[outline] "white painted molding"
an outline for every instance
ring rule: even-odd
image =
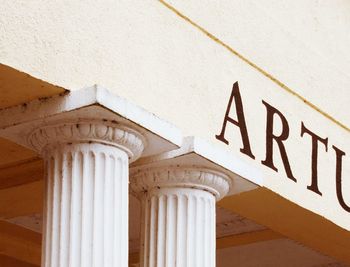
[[[218,200],[225,196],[229,190],[231,182],[228,176],[217,171],[208,169],[182,166],[170,166],[168,167],[152,168],[137,170],[131,173],[130,188],[137,194],[147,193],[150,191],[165,188],[188,188],[201,190],[209,192]]]
[[[189,147],[188,151],[189,150],[200,155],[208,160],[225,169],[230,172],[232,172],[241,177],[257,185],[262,185],[264,177],[262,171],[256,167],[251,164],[249,164],[241,159],[232,151],[226,150],[213,145],[206,141],[200,138],[189,136],[191,137],[185,137],[183,142],[184,146]]]
[[[146,168],[156,168],[174,166],[200,167],[202,169],[209,169],[213,171],[217,171],[227,176],[230,181],[230,188],[228,195],[236,194],[256,189],[259,185],[263,183],[263,175],[261,171],[240,159],[232,152],[219,148],[212,144],[196,137],[185,137],[181,147],[173,150],[155,155],[140,158],[140,159],[132,164],[131,165],[132,172]]]
[[[139,158],[144,149],[146,143],[146,139],[136,131],[130,128],[118,124],[111,121],[93,120],[92,121],[82,120],[77,121],[65,120],[46,125],[34,130],[28,137],[28,145],[41,154],[43,153],[43,149],[49,149],[50,147],[54,147],[62,145],[78,143],[99,143],[117,147],[123,150],[128,154],[130,162],[131,162]]]

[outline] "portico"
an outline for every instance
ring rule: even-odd
[[[350,67],[349,6],[346,0],[335,1],[187,1],[169,0],[147,1],[24,1],[2,0],[0,13],[0,267],[68,267],[154,267],[275,267],[343,267],[350,264],[350,186],[349,97],[350,79],[347,71]]]
[[[252,182],[243,179],[231,170],[227,160],[217,151],[213,151],[204,143],[193,138],[183,138],[179,130],[167,123],[151,115],[119,97],[111,95],[107,90],[96,87],[72,93],[28,102],[23,110],[23,105],[2,110],[1,136],[34,150],[44,159],[44,192],[42,260],[41,266],[128,266],[128,201],[129,166],[132,164],[130,184],[133,193],[140,198],[142,209],[140,249],[140,266],[215,266],[216,244],[216,201],[224,197],[229,191],[238,193],[256,187]],[[19,120],[13,122],[8,114]],[[248,168],[238,162],[237,166]],[[139,161],[132,163],[141,157]]]

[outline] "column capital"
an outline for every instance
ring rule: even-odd
[[[140,256],[140,266],[144,267],[155,266],[202,266],[215,267],[215,239],[216,235],[215,216],[216,201],[231,193],[241,192],[254,186],[245,181],[241,177],[231,170],[230,166],[226,161],[226,155],[209,145],[192,138],[185,138],[181,148],[154,156],[144,157],[135,162],[131,165],[130,188],[141,199],[141,233]],[[233,159],[236,168],[239,161]]]
[[[40,154],[44,154],[47,150],[58,147],[62,145],[66,145],[80,143],[99,143],[112,146],[117,147],[126,152],[131,162],[139,158],[144,149],[147,140],[139,133],[129,127],[124,126],[112,121],[92,119],[88,120],[77,120],[75,121],[67,119],[67,120],[56,121],[50,122],[50,124],[39,126],[28,135],[27,143]]]
[[[176,166],[168,165],[170,166],[154,167],[135,170],[131,172],[130,181],[131,179],[131,190],[140,196],[143,192],[148,192],[155,189],[172,188],[186,188],[197,189],[209,192],[215,196],[218,201],[228,193],[231,183],[231,181],[227,175],[221,172],[203,167],[197,166]]]
[[[107,267],[117,266],[126,267],[128,263],[128,221],[129,163],[142,156],[150,156],[179,147],[182,141],[181,132],[175,127],[145,110],[97,86],[82,90],[35,100],[19,105],[0,110],[0,136],[28,148],[36,151],[42,155],[45,161],[45,178],[42,255],[42,266],[100,266]]]
[[[81,142],[96,142],[121,148],[127,153],[131,161],[135,160],[140,156],[150,156],[177,148],[181,145],[182,139],[181,130],[141,108],[99,86],[87,88],[46,98],[38,99],[19,105],[0,110],[0,137],[8,139],[27,148],[33,149],[42,154],[44,148],[50,143],[58,145]]]
[[[250,168],[240,159],[234,155],[222,149],[216,147],[200,139],[192,137],[185,137],[182,146],[178,149],[152,156],[144,157],[131,164],[130,187],[131,191],[140,197],[142,192],[163,188],[194,188],[203,190],[209,192],[219,200],[227,195],[236,194],[255,189],[260,182],[260,175],[254,169]],[[255,184],[248,180],[241,178],[248,175],[256,176]]]

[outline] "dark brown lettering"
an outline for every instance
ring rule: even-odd
[[[274,166],[273,159],[273,140],[277,143],[285,170],[287,177],[296,182],[297,181],[292,172],[289,162],[285,147],[283,143],[289,136],[289,126],[287,120],[281,112],[264,101],[261,102],[265,105],[267,111],[266,134],[266,156],[265,160],[261,161],[262,164],[272,169],[278,173],[278,169]],[[278,136],[273,133],[274,116],[276,115],[280,118],[282,125],[282,133]]]
[[[225,134],[227,122],[231,123],[238,127],[239,127],[241,135],[243,146],[240,150],[242,153],[254,159],[256,158],[252,153],[250,145],[248,133],[245,120],[241,96],[240,94],[238,82],[234,82],[231,94],[226,111],[221,132],[220,134],[215,136],[215,138],[223,142],[228,145],[229,141],[225,138]],[[232,119],[229,115],[231,107],[233,100],[235,101],[236,112],[237,116],[237,120]]]
[[[350,212],[350,208],[345,202],[343,197],[342,188],[342,157],[345,156],[345,152],[344,152],[338,148],[333,145],[334,146],[332,146],[336,153],[336,190],[338,201],[341,206],[345,211]]]
[[[301,128],[301,137],[303,137],[304,133],[309,134],[311,137],[312,143],[311,164],[311,185],[307,186],[307,189],[311,190],[317,194],[321,195],[323,194],[319,191],[318,184],[318,163],[317,165],[318,159],[318,142],[322,143],[325,147],[325,150],[328,151],[328,138],[322,138],[311,131],[305,127],[304,123],[302,121]]]

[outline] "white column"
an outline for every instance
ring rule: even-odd
[[[192,167],[165,167],[161,168],[150,168],[138,171],[131,175],[131,189],[137,193],[142,202],[142,213],[140,267],[215,267],[216,233],[215,204],[216,200],[224,196],[229,190],[229,180],[226,175],[212,170]]]
[[[44,222],[42,252],[42,267],[86,267],[90,266],[101,267],[128,267],[128,175],[129,161],[135,160],[143,150],[143,138],[140,134],[133,130],[108,121],[81,121],[57,123],[37,129],[29,136],[29,143],[44,156],[46,166],[44,212]]]

